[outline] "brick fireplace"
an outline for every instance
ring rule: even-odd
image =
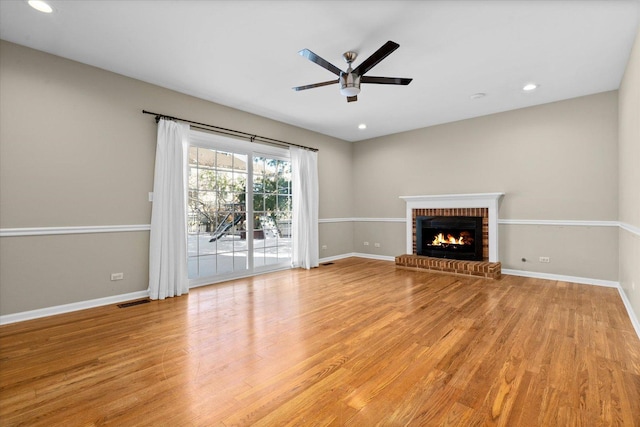
[[[501,277],[501,265],[498,259],[498,216],[499,202],[504,193],[476,193],[469,194],[434,195],[422,196],[407,196],[401,197],[407,204],[406,218],[407,228],[407,254],[396,257],[396,267],[403,268],[436,271],[453,274],[470,275],[495,279]],[[418,255],[416,234],[421,234],[416,230],[417,219],[427,217],[443,218],[450,217],[462,217],[481,218],[482,224],[482,260],[474,261],[459,259],[446,258]]]

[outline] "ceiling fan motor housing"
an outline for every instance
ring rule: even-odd
[[[350,97],[358,95],[360,92],[360,76],[355,74],[351,72],[346,73],[341,71],[339,79],[340,87],[340,93],[344,96]]]

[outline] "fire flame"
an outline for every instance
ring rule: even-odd
[[[460,236],[458,240],[453,236],[451,234],[447,234],[446,239],[443,234],[444,233],[439,233],[434,239],[432,243],[432,245],[437,246],[439,246],[443,244],[454,244],[463,245],[465,244],[464,240],[464,236]]]

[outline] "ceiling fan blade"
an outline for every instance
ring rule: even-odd
[[[357,101],[357,95],[355,96],[347,96],[347,102],[353,102]]]
[[[333,84],[338,83],[339,79],[335,79],[337,80],[334,80],[322,82],[302,86],[294,87],[293,90],[298,91],[329,85]]]
[[[399,44],[392,41],[388,41],[380,48],[353,70],[355,74],[362,76],[376,65],[399,47]]]
[[[331,72],[339,76],[342,71],[337,67],[320,57],[308,49],[304,49],[298,52],[300,55],[305,57],[311,61],[317,64]]]
[[[408,85],[412,80],[412,78],[383,77],[363,76],[361,78],[361,83],[385,84],[402,85]]]

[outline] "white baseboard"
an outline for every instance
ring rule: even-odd
[[[502,272],[503,274],[527,277],[569,282],[583,284],[593,285],[616,288],[622,300],[633,327],[639,339],[640,337],[640,323],[632,308],[630,301],[622,288],[619,282],[597,279],[552,274],[519,270],[503,269]]]
[[[618,287],[619,293],[624,304],[630,319],[638,337],[640,338],[640,322],[638,318],[635,314],[628,298],[622,287]]]
[[[583,284],[620,288],[619,282],[613,281],[580,277],[545,273],[511,269],[502,269],[502,274],[512,275],[516,276],[545,279],[549,280],[562,281]]]
[[[0,325],[2,325],[40,318],[92,308],[129,301],[148,297],[150,293],[147,290],[141,291],[84,301],[39,309],[6,315],[0,315]]]
[[[118,295],[39,309],[7,315],[0,315],[0,325],[8,324],[92,308],[148,297],[148,290]],[[640,324],[623,289],[618,282],[604,280],[561,275],[520,270],[502,269],[503,274],[568,282],[617,288],[636,333],[640,339]],[[320,264],[351,257],[355,257],[387,261],[395,261],[395,257],[353,252],[319,259]]]
[[[361,253],[353,253],[352,256],[369,259],[379,260],[386,261],[395,261],[395,257],[393,256],[377,255],[373,254]]]
[[[544,279],[549,280],[562,281],[574,283],[592,285],[616,288],[620,295],[626,309],[628,315],[637,335],[640,339],[640,323],[632,308],[631,304],[623,289],[617,281],[588,278],[527,271],[522,270],[502,269],[503,274],[518,276]],[[376,255],[361,253],[349,253],[320,259],[320,264],[351,257],[356,257],[380,260],[389,261],[395,261],[395,257],[389,256]]]
[[[355,253],[346,253],[348,254],[343,254],[335,256],[320,258],[319,260],[319,264],[321,264],[334,261],[357,256]]]
[[[373,254],[359,253],[354,252],[352,253],[348,253],[330,257],[322,258],[319,261],[320,264],[347,258],[352,257],[356,257],[370,259],[386,261],[395,261],[395,257],[393,256],[377,255]]]

